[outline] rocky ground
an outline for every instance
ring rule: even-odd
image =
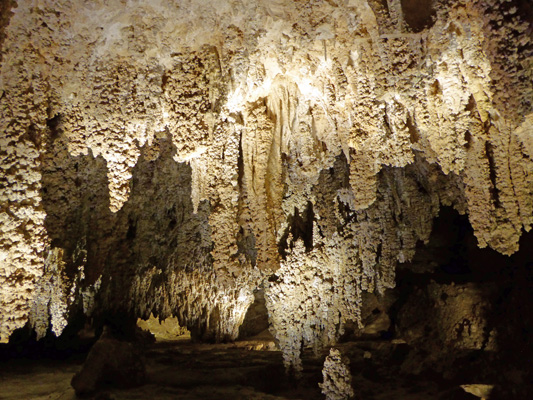
[[[273,342],[262,338],[230,344],[199,344],[186,340],[156,342],[148,346],[145,352],[148,381],[145,385],[136,388],[118,389],[111,386],[104,388],[90,399],[155,399],[323,399],[318,383],[322,380],[321,372],[324,356],[314,357],[311,351],[304,351],[304,373],[299,384],[289,382],[285,376],[281,352],[277,350],[271,350]],[[354,390],[358,399],[473,399],[478,398],[465,392],[460,385],[473,382],[445,381],[434,375],[421,373],[418,377],[400,373],[400,367],[407,354],[407,345],[398,341],[368,340],[341,344],[338,348],[350,358]],[[0,364],[1,399],[43,399],[68,400],[77,398],[70,384],[73,375],[81,369],[85,354],[79,353],[62,359],[42,358],[37,360],[23,359],[4,361]]]

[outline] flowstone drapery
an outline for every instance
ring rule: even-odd
[[[281,344],[287,366],[298,369],[300,347],[334,344],[346,321],[358,321],[362,291],[381,291],[394,286],[396,262],[412,259],[417,241],[427,241],[440,205],[451,205],[468,216],[481,247],[489,246],[505,254],[516,252],[522,229],[528,231],[533,221],[533,140],[531,26],[528,2],[493,0],[378,1],[374,0],[296,1],[82,1],[22,0],[1,19],[0,164],[0,334],[2,342],[29,321],[43,336],[51,316],[53,333],[59,335],[75,311],[90,313],[124,312],[132,317],[175,316],[197,336],[218,340],[235,338],[256,288],[264,287],[272,330]]]

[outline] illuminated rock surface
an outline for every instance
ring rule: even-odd
[[[354,392],[352,386],[352,382],[350,371],[348,367],[349,361],[346,357],[343,357],[339,350],[332,348],[329,355],[325,359],[323,371],[322,371],[324,380],[321,385],[322,392],[325,396],[327,400],[348,400],[354,398]]]
[[[301,348],[311,347],[317,352],[337,342],[349,326],[361,329],[363,292],[383,294],[396,286],[396,264],[411,262],[419,244],[429,242],[433,220],[446,205],[467,216],[479,245],[509,256],[519,250],[519,239],[533,224],[533,76],[531,4],[521,0],[359,0],[307,1],[269,0],[106,1],[21,0],[2,2],[0,24],[1,61],[0,88],[0,340],[5,343],[17,329],[30,325],[40,338],[51,332],[58,337],[71,322],[83,315],[101,323],[120,315],[126,320],[175,317],[196,339],[219,341],[235,339],[258,290],[263,293],[270,327],[282,350],[286,369],[301,372]]]

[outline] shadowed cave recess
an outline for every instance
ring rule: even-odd
[[[0,3],[0,399],[413,399],[527,399],[533,396],[533,24],[533,6],[529,0],[156,0],[7,0]]]

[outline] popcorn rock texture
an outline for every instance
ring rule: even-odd
[[[351,374],[349,368],[349,360],[345,357],[342,356],[341,352],[337,349],[331,348],[329,353],[324,362],[324,367],[322,372],[323,376],[323,383],[320,385],[322,392],[325,396],[326,400],[347,400],[354,399],[355,395],[352,386]]]
[[[323,347],[335,342],[347,321],[360,322],[361,292],[383,291],[395,285],[395,263],[412,259],[417,241],[427,241],[441,204],[468,215],[480,247],[488,246],[506,255],[516,252],[522,230],[529,231],[533,222],[533,75],[531,5],[519,0],[449,0],[217,1],[21,0],[1,5],[0,154],[0,340],[30,321],[41,337],[49,327],[57,336],[76,311],[97,316],[118,312],[133,317],[175,317],[196,336],[214,340],[234,339],[258,288],[264,291],[271,326],[284,352],[287,367],[298,370],[301,346]]]

